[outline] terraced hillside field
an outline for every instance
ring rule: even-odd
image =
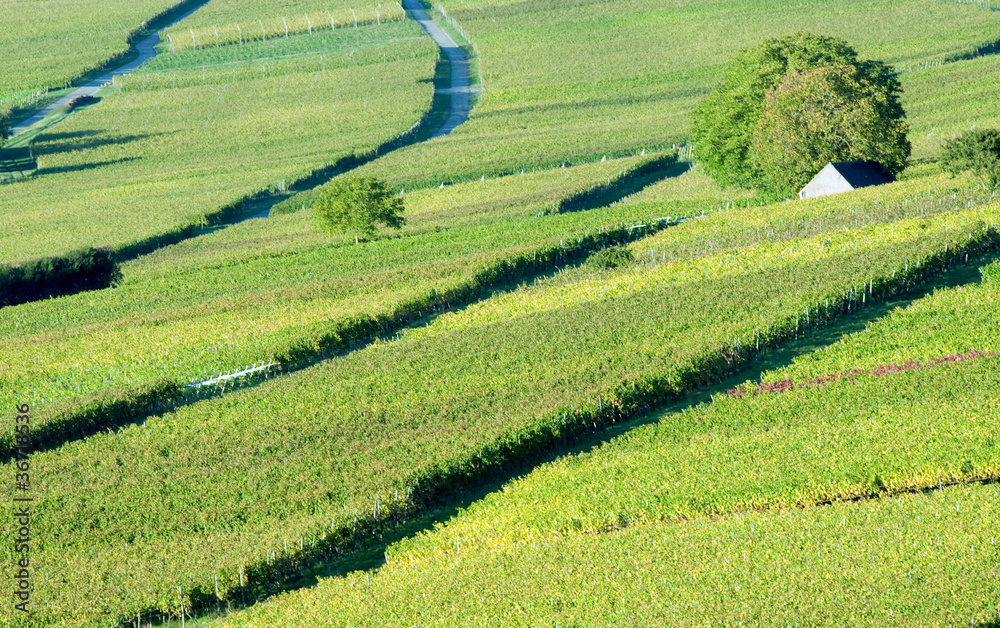
[[[241,200],[261,190],[277,187],[350,154],[367,152],[400,135],[417,123],[430,106],[436,50],[411,20],[364,27],[381,31],[376,35],[348,29],[312,35],[306,52],[284,59],[280,48],[265,42],[239,44],[208,64],[199,50],[122,79],[101,102],[78,113],[33,141],[39,169],[33,178],[4,185],[0,260],[7,263],[58,254],[80,247],[109,247],[115,251],[201,223],[228,207],[235,211]]]
[[[175,49],[204,48],[256,40],[278,39],[290,34],[306,33],[311,34],[325,30],[348,29],[361,25],[401,19],[405,16],[400,4],[394,3],[332,3],[316,0],[285,0],[279,3],[266,0],[216,0],[183,21],[165,30],[164,37]]]
[[[562,200],[630,170],[648,160],[635,158],[405,194],[411,219],[399,237],[356,244],[315,232],[309,211],[246,222],[172,246],[123,265],[123,279],[117,287],[7,308],[0,333],[7,339],[0,360],[5,364],[0,395],[11,403],[26,397],[53,418],[73,408],[166,381],[184,384],[271,360],[294,364],[297,355],[320,355],[349,346],[352,335],[384,331],[386,324],[428,314],[439,300],[462,301],[464,293],[488,291],[504,279],[495,269],[507,265],[521,277],[550,268],[580,234],[600,237],[603,228],[649,220],[648,210],[627,206],[557,215],[542,215]],[[695,211],[691,203],[681,211]]]
[[[6,115],[11,107],[20,103],[28,104],[47,88],[59,88],[81,75],[96,68],[127,50],[127,40],[148,21],[180,4],[180,0],[139,0],[125,4],[108,0],[88,1],[12,0],[0,3],[0,67],[5,68],[0,78],[0,118]]]
[[[690,132],[689,112],[721,79],[724,62],[740,49],[759,43],[762,39],[803,30],[815,30],[850,41],[862,57],[881,59],[900,68],[915,68],[902,74],[904,104],[913,128],[914,157],[934,157],[942,136],[962,131],[974,123],[982,127],[999,123],[995,109],[986,105],[1000,97],[990,73],[996,71],[996,56],[947,64],[922,72],[918,67],[972,52],[986,42],[1000,41],[1000,13],[940,0],[817,2],[756,1],[734,4],[715,0],[674,3],[641,0],[568,2],[485,0],[446,0],[441,4],[472,38],[485,91],[469,122],[449,136],[412,147],[369,169],[401,182],[430,182],[476,178],[484,174],[550,166],[683,143]]]
[[[782,624],[804,620],[820,625],[876,623],[993,625],[997,616],[1000,505],[996,482],[998,463],[996,390],[998,283],[994,281],[940,290],[873,322],[870,327],[779,369],[695,408],[653,414],[654,422],[593,449],[555,460],[459,511],[452,519],[386,549],[387,564],[374,575],[359,573],[329,580],[233,617],[226,625],[405,625],[397,610],[405,607],[426,622],[454,625],[527,625],[603,621],[633,625]],[[798,382],[789,389],[775,383]]]
[[[181,581],[189,596],[176,602],[197,603],[217,577],[227,597],[242,594],[244,577],[262,594],[319,553],[347,541],[356,546],[352,512],[376,527],[399,515],[397,501],[416,511],[482,476],[561,443],[588,421],[612,422],[670,400],[693,385],[729,371],[753,342],[773,345],[799,331],[798,315],[832,299],[841,313],[855,307],[854,287],[870,298],[901,289],[935,266],[995,241],[996,205],[901,216],[885,215],[884,197],[868,197],[870,215],[825,201],[811,203],[814,235],[783,239],[783,228],[801,229],[803,205],[787,203],[788,217],[775,207],[775,231],[757,241],[755,224],[769,208],[724,211],[634,242],[637,257],[650,250],[674,252],[628,270],[587,276],[567,272],[436,320],[431,325],[232,396],[193,404],[118,431],[95,435],[37,455],[39,535],[60,539],[37,556],[40,567],[62,565],[59,578],[39,587],[46,599],[60,600],[47,611],[53,621],[73,607],[72,617],[127,616],[147,608],[173,608],[169,582]],[[94,491],[94,473],[115,490]],[[120,570],[112,585],[100,584],[103,575]],[[276,559],[290,542],[288,563]],[[725,241],[738,227],[743,239]],[[198,512],[195,529],[188,524],[191,512]],[[696,241],[701,252],[685,255]],[[694,503],[715,503],[693,494]],[[885,473],[887,486],[897,479]]]
[[[946,175],[936,161],[943,137],[996,123],[999,13],[984,5],[938,0],[751,1],[545,0],[446,0],[425,9],[469,54],[474,107],[468,121],[430,140],[456,101],[447,87],[460,70],[400,5],[213,0],[166,31],[157,58],[13,148],[37,164],[0,187],[0,263],[15,264],[91,246],[111,250],[119,273],[110,286],[0,308],[0,404],[30,407],[30,482],[10,485],[9,497],[31,493],[31,611],[0,605],[0,626],[601,625],[998,625],[1000,369],[1000,201],[971,174]],[[745,45],[817,26],[899,69],[916,161],[893,183],[820,198],[766,204],[754,190],[723,188],[707,177],[689,140],[689,112],[719,82],[724,62]],[[381,176],[405,205],[406,225],[365,240],[320,231],[310,208],[323,181],[360,175]],[[139,17],[97,4],[108,48]],[[24,462],[16,431],[0,433],[3,472],[13,479]],[[20,558],[9,543],[1,552],[8,566]],[[78,25],[99,30],[90,12]]]

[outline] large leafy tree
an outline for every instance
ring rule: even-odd
[[[313,205],[314,215],[321,229],[333,233],[343,233],[354,235],[356,243],[361,238],[369,238],[374,235],[378,224],[397,229],[406,222],[403,216],[404,204],[401,196],[393,193],[385,182],[371,177],[339,178],[323,186]]]
[[[779,197],[792,196],[830,161],[870,160],[880,163],[889,174],[896,175],[905,168],[910,151],[906,121],[894,116],[895,105],[885,90],[856,66],[837,64],[802,73],[795,71],[767,92],[761,118],[755,130],[751,163],[762,179],[763,187]]]
[[[988,189],[995,191],[1000,187],[1000,129],[977,129],[968,131],[946,142],[942,151],[941,164],[943,170],[954,175],[964,171],[972,171]]]
[[[797,73],[803,75],[827,66],[846,66],[854,69],[853,78],[878,91],[884,104],[878,108],[879,115],[889,120],[904,120],[905,114],[899,101],[900,85],[894,71],[880,61],[859,60],[855,51],[844,40],[810,33],[799,33],[781,38],[767,40],[755,47],[743,50],[732,58],[725,72],[723,85],[714,91],[698,106],[693,117],[693,138],[699,160],[708,173],[722,184],[755,187],[777,194],[769,185],[759,160],[755,161],[755,137],[763,116],[768,92],[777,88],[785,78]],[[910,154],[907,143],[904,159]]]

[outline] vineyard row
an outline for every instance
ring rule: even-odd
[[[873,278],[864,285],[850,287],[829,299],[829,316],[820,301],[776,325],[771,325],[702,356],[670,377],[646,377],[629,381],[610,391],[598,392],[588,404],[573,406],[534,423],[461,459],[438,464],[414,481],[404,497],[397,492],[391,500],[376,499],[372,505],[345,521],[332,520],[329,528],[317,529],[310,539],[303,536],[289,548],[287,541],[280,548],[265,550],[256,563],[232,567],[232,573],[218,574],[219,581],[225,583],[218,595],[203,587],[186,592],[170,610],[174,614],[182,608],[211,606],[222,600],[254,599],[280,591],[282,583],[301,576],[318,564],[371,546],[404,521],[470,491],[532,465],[602,431],[682,398],[687,392],[737,374],[764,353],[892,296],[906,293],[934,275],[1000,247],[1000,232],[992,224],[967,237],[966,242],[920,259],[887,277]]]

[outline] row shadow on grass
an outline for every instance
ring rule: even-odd
[[[896,308],[904,308],[936,290],[977,283],[980,279],[979,267],[1000,257],[1000,252],[991,252],[926,281],[904,294],[847,315],[798,339],[789,341],[745,365],[743,369],[706,387],[688,390],[682,399],[664,404],[629,420],[601,428],[591,434],[577,434],[563,445],[557,441],[551,449],[518,459],[484,481],[433,496],[425,507],[402,521],[362,534],[334,557],[299,563],[287,579],[245,589],[240,600],[223,602],[217,600],[198,607],[187,624],[196,627],[210,624],[230,613],[245,609],[285,592],[313,587],[324,577],[343,576],[356,571],[375,571],[385,564],[385,551],[391,545],[425,531],[430,531],[512,481],[526,476],[539,466],[563,457],[592,451],[610,440],[644,425],[659,422],[663,416],[694,406],[711,403],[713,397],[747,381],[759,381],[764,372],[790,365],[796,358],[830,345],[847,335],[865,330],[871,322],[887,315]],[[178,620],[159,615],[149,617],[153,625],[165,625]],[[976,625],[980,628],[1000,628],[1000,618]],[[419,327],[435,316],[420,322]]]

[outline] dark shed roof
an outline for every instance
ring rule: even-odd
[[[834,167],[853,188],[858,188],[894,182],[895,178],[885,172],[881,165],[873,161],[852,161],[850,162],[832,162]]]

